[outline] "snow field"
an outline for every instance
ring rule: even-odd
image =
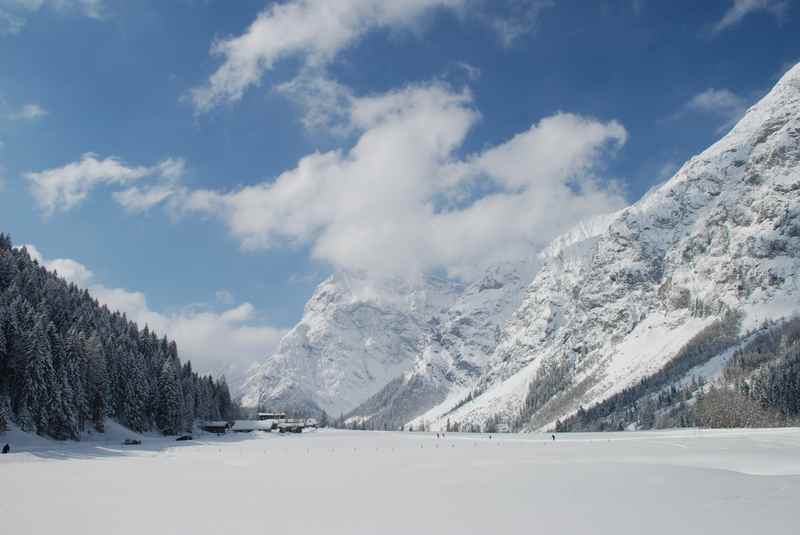
[[[795,533],[794,505],[800,497],[800,429],[732,431],[686,431],[560,435],[554,443],[548,435],[452,435],[440,440],[429,434],[329,431],[289,436],[262,434],[213,438],[185,444],[147,436],[141,449],[101,444],[36,445],[30,450],[0,457],[0,516],[5,534],[245,534],[275,532],[312,534],[395,533],[691,533]]]

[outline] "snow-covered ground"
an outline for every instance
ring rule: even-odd
[[[322,533],[327,534],[446,533],[649,533],[797,533],[795,505],[800,497],[800,429],[773,430],[683,431],[560,435],[554,443],[547,435],[450,435],[440,440],[429,434],[326,431],[296,435],[260,434],[208,438],[182,443],[146,435],[140,447],[123,447],[112,441],[59,444],[40,439],[12,445],[12,454],[0,457],[0,532],[12,534],[187,534]],[[19,434],[0,435],[0,440],[20,439]]]

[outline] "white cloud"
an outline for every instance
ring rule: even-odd
[[[241,35],[216,40],[211,47],[211,55],[222,57],[222,64],[210,77],[207,83],[191,90],[189,96],[197,112],[206,112],[218,105],[239,100],[248,88],[259,84],[264,76],[279,62],[289,59],[299,59],[302,74],[294,81],[280,85],[279,89],[309,104],[309,97],[345,100],[349,95],[347,91],[319,74],[343,51],[353,46],[371,31],[390,29],[418,30],[420,19],[438,10],[448,10],[464,17],[477,18],[496,32],[504,46],[510,46],[522,35],[536,30],[542,12],[554,6],[554,0],[396,0],[336,0],[288,0],[270,4]],[[327,127],[330,116],[315,113],[324,109],[330,111],[330,107],[312,106],[304,121],[314,126],[321,124]],[[317,72],[315,76],[306,76],[307,71]],[[478,73],[470,68],[468,75],[473,76]]]
[[[138,213],[145,212],[152,207],[164,202],[178,191],[178,186],[172,182],[165,182],[141,188],[135,186],[121,191],[112,192],[112,196],[114,200],[129,212],[134,213]]]
[[[477,67],[470,64],[466,62],[458,62],[454,65],[462,70],[466,76],[468,80],[473,81],[478,80],[481,76],[481,70]]]
[[[86,287],[94,279],[94,274],[82,264],[71,259],[62,259],[45,260],[40,251],[33,244],[26,244],[25,247],[30,257],[41,265],[52,271],[56,271],[59,275],[67,281],[82,287]]]
[[[744,114],[747,108],[747,102],[730,90],[710,88],[700,93],[693,96],[685,106],[685,111],[695,111],[712,114],[725,121],[717,130],[721,132],[733,126]]]
[[[264,74],[271,70],[277,62],[292,57],[300,57],[307,67],[322,68],[340,53],[371,31],[382,28],[408,27],[424,15],[438,8],[457,8],[463,6],[467,0],[341,0],[333,2],[326,0],[290,0],[282,3],[273,3],[258,15],[256,19],[242,35],[219,40],[214,43],[211,50],[212,54],[223,58],[223,63],[210,78],[207,84],[191,90],[191,99],[197,111],[206,111],[226,101],[237,101],[250,86],[257,85]]]
[[[501,145],[460,160],[454,156],[480,115],[473,107],[471,95],[434,83],[374,96],[353,98],[349,122],[361,134],[351,149],[310,154],[272,181],[225,193],[205,190],[186,192],[179,202],[182,209],[221,218],[245,249],[269,248],[289,243],[310,244],[313,256],[339,267],[376,273],[413,274],[441,267],[462,276],[492,261],[530,255],[576,220],[598,212],[612,211],[624,204],[615,188],[601,185],[592,176],[610,150],[626,142],[626,130],[620,125],[562,113],[547,118]]]
[[[702,111],[720,113],[728,113],[732,110],[740,110],[744,105],[744,101],[730,90],[710,88],[692,97],[687,106],[692,109]]]
[[[87,285],[94,277],[93,273],[82,264],[70,259],[55,259],[47,263],[48,269],[56,271],[65,279],[82,287]]]
[[[506,47],[511,47],[521,36],[536,31],[542,12],[555,6],[553,0],[512,0],[507,4],[511,12],[501,17],[495,17],[490,19],[489,23],[492,28],[497,34],[502,44]]]
[[[712,33],[718,33],[737,24],[748,15],[760,11],[768,12],[780,20],[785,14],[788,4],[785,0],[732,0],[732,5],[724,14],[722,18],[712,26]]]
[[[316,70],[306,69],[298,76],[292,80],[276,86],[276,90],[283,94],[300,106],[303,110],[302,124],[306,129],[314,131],[322,131],[338,135],[344,135],[350,132],[349,115],[354,96],[348,88],[329,78],[323,73]]]
[[[155,173],[164,178],[170,180],[178,180],[184,176],[186,169],[185,159],[177,158],[168,158],[158,163],[154,169]]]
[[[255,307],[249,303],[243,303],[235,307],[216,312],[207,308],[193,306],[170,313],[160,313],[149,308],[144,293],[120,288],[110,288],[97,281],[92,271],[82,264],[72,259],[47,260],[33,245],[26,245],[29,255],[49,270],[55,270],[65,279],[89,290],[90,294],[102,304],[124,313],[141,328],[145,325],[160,335],[165,335],[177,341],[182,359],[192,361],[194,368],[202,373],[217,373],[224,370],[237,370],[241,372],[273,351],[286,331],[265,324],[258,320]]]
[[[53,9],[65,12],[75,13],[84,16],[95,19],[103,19],[106,13],[106,9],[105,0],[0,0],[0,6],[4,6],[9,9],[15,9],[20,11],[35,12],[45,8]]]
[[[79,161],[59,167],[38,172],[29,172],[24,175],[28,181],[30,189],[35,199],[47,216],[59,209],[65,211],[74,207],[85,199],[94,187],[104,184],[114,184],[123,185],[150,176],[160,177],[169,180],[176,180],[183,174],[184,164],[182,160],[169,158],[151,167],[143,166],[130,167],[114,157],[100,158],[92,153],[85,153]],[[129,191],[120,194],[122,200],[116,199],[127,208],[141,210],[152,204],[159,194],[149,191]]]
[[[34,103],[25,104],[25,105],[17,111],[10,114],[9,118],[16,120],[32,120],[46,116],[49,113],[39,105]]]

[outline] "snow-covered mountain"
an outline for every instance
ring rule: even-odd
[[[414,283],[391,279],[378,282],[364,276],[337,273],[321,285],[307,305],[303,318],[245,384],[245,403],[323,409],[331,415],[346,414],[375,424],[426,423],[435,427],[447,421],[481,425],[492,417],[517,421],[532,385],[547,384],[548,397],[540,398],[521,424],[537,429],[584,406],[600,401],[662,368],[689,339],[730,309],[745,312],[743,328],[798,310],[800,262],[800,64],[788,72],[768,95],[750,109],[730,134],[685,164],[671,179],[622,212],[585,221],[552,242],[545,251],[525,261],[494,266],[473,282],[463,285],[430,276]]]
[[[596,235],[607,227],[611,216],[599,216],[582,223],[558,239],[545,251],[534,258],[492,266],[474,281],[465,285],[430,276],[412,283],[394,279],[376,281],[363,275],[337,273],[321,284],[306,306],[303,319],[282,341],[277,352],[252,371],[243,388],[245,405],[301,409],[312,412],[322,410],[333,416],[341,414],[369,421],[372,426],[400,425],[434,408],[440,413],[448,410],[472,390],[496,347],[505,324],[519,307],[528,285],[544,260]]]
[[[245,384],[243,402],[246,406],[264,406],[276,408],[302,409],[312,412],[323,410],[333,416],[349,412],[413,366],[427,340],[430,322],[441,311],[447,309],[461,291],[460,285],[440,278],[428,277],[412,282],[394,278],[380,280],[360,274],[340,272],[333,275],[320,285],[305,307],[303,318],[281,341],[276,352],[254,371]]]
[[[540,427],[593,402],[599,401],[661,368],[687,340],[729,308],[745,312],[745,328],[766,319],[798,311],[800,301],[800,65],[796,66],[757,104],[753,106],[727,136],[685,164],[672,179],[617,216],[601,236],[553,254],[533,280],[520,307],[505,328],[470,401],[448,415],[453,421],[482,423],[494,415],[508,419],[518,415],[532,381],[559,381],[557,392],[535,409],[529,427]]]
[[[352,412],[350,416],[369,421],[373,426],[380,427],[385,424],[395,427],[401,425],[435,406],[445,407],[461,399],[474,385],[497,344],[504,323],[519,305],[524,290],[531,278],[537,264],[531,260],[497,265],[488,270],[477,280],[467,285],[450,307],[430,319],[424,341],[413,366],[406,372],[396,377],[377,393]]]

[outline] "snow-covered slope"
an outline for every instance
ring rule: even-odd
[[[447,416],[454,421],[482,423],[492,415],[513,419],[518,413],[533,379],[544,380],[549,369],[566,369],[568,378],[561,390],[533,414],[532,427],[542,426],[584,405],[601,400],[662,367],[683,343],[728,308],[745,311],[745,327],[799,309],[800,298],[800,68],[798,64],[721,140],[685,164],[672,179],[614,218],[601,237],[564,248],[555,243],[553,252],[528,289],[522,304],[502,333],[498,345],[476,387],[475,398]]]
[[[492,267],[479,279],[468,286],[456,302],[436,324],[430,340],[412,371],[392,383],[374,399],[360,407],[361,415],[387,420],[392,424],[403,423],[414,420],[418,423],[440,420],[465,400],[482,376],[490,371],[497,365],[491,358],[509,321],[520,306],[526,294],[525,290],[541,267],[557,256],[569,258],[589,248],[599,234],[605,231],[615,214],[590,217],[554,240],[547,248],[534,258]]]
[[[377,392],[392,380],[410,369],[425,346],[432,318],[449,307],[461,290],[459,284],[433,277],[427,277],[414,283],[395,279],[377,281],[359,274],[337,273],[321,284],[306,305],[303,318],[281,341],[277,351],[255,370],[245,384],[243,401],[244,405],[317,411],[321,409],[333,416],[348,412]]]
[[[532,260],[496,265],[485,272],[480,278],[466,286],[452,305],[429,321],[425,341],[412,368],[386,385],[383,389],[352,412],[351,416],[370,421],[373,426],[380,427],[385,424],[394,427],[401,425],[435,406],[446,407],[458,401],[474,385],[496,345],[505,322],[519,305],[525,287],[529,283],[538,264]]]
[[[599,216],[582,223],[555,241],[546,251],[534,258],[492,266],[474,281],[465,285],[430,277],[410,283],[395,279],[376,281],[363,275],[338,273],[321,284],[306,306],[303,319],[282,341],[276,353],[253,371],[243,387],[245,405],[327,412],[331,416],[342,414],[368,421],[374,426],[390,425],[395,427],[433,409],[425,418],[434,419],[460,402],[475,385],[496,347],[505,324],[518,308],[535,273],[546,259],[557,254],[569,254],[607,227],[611,216]]]

